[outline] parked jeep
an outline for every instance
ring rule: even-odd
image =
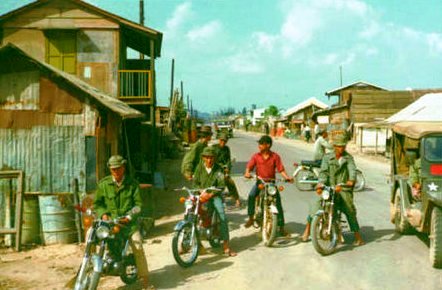
[[[220,133],[223,132],[227,133],[227,134],[229,138],[233,138],[233,129],[232,125],[230,121],[215,121],[214,124],[214,129],[216,133],[216,138],[218,138]]]
[[[399,122],[393,126],[391,170],[392,187],[390,205],[390,214],[391,220],[395,225],[396,231],[403,235],[415,231],[428,234],[430,242],[429,251],[430,261],[433,267],[442,268],[442,122]]]

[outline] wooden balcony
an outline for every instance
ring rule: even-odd
[[[118,98],[123,101],[129,104],[134,104],[147,105],[152,104],[153,89],[152,76],[152,72],[149,70],[118,70]]]

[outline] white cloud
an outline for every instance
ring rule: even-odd
[[[166,21],[166,31],[169,33],[174,34],[186,20],[188,20],[192,14],[192,10],[191,3],[189,2],[184,2],[176,7],[171,17],[171,18]]]
[[[363,29],[359,34],[360,37],[364,39],[370,39],[378,35],[381,31],[381,29],[380,24],[374,21],[371,21],[368,25],[363,28]]]
[[[230,67],[231,71],[235,73],[248,74],[258,74],[263,73],[265,69],[262,63],[259,62],[259,58],[253,53],[244,52],[240,52],[235,55],[226,58],[224,62]]]
[[[323,64],[327,65],[331,65],[335,64],[338,58],[338,55],[335,53],[331,53],[326,55],[323,61]]]
[[[272,35],[262,32],[256,32],[252,34],[252,39],[257,42],[258,48],[266,52],[271,53],[274,49],[275,45],[277,41],[277,36]]]
[[[294,5],[290,11],[287,15],[285,20],[281,27],[280,33],[282,37],[291,42],[300,45],[304,45],[308,43],[312,38],[314,32],[320,27],[320,23],[321,19],[320,16],[316,10],[306,6],[300,5]]]
[[[189,31],[186,36],[190,41],[194,41],[198,40],[199,41],[207,39],[217,35],[221,30],[222,26],[220,22],[216,20],[207,23],[200,27],[195,28]]]
[[[439,54],[442,53],[442,35],[437,33],[431,33],[426,36],[426,40],[429,47],[431,53]]]

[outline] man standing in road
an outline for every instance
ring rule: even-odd
[[[251,178],[250,172],[256,168],[256,175],[265,180],[271,180],[276,178],[276,169],[288,182],[293,182],[293,178],[289,177],[286,172],[280,157],[277,153],[270,150],[272,143],[272,137],[265,135],[259,139],[258,144],[259,152],[254,154],[246,166],[246,170],[244,176],[246,178]],[[250,227],[254,223],[255,203],[255,199],[259,192],[257,184],[255,183],[248,195],[248,214],[249,218],[245,225],[246,228]],[[285,223],[280,194],[277,191],[276,198],[276,206],[278,210],[278,217],[279,235],[288,237],[289,233],[285,231],[284,226]]]
[[[346,216],[351,230],[354,234],[355,238],[354,245],[359,246],[365,244],[358,230],[360,230],[356,215],[356,208],[353,201],[353,188],[356,178],[356,166],[353,157],[346,150],[347,139],[345,134],[341,134],[334,137],[333,142],[334,152],[325,155],[322,161],[319,177],[319,181],[316,193],[321,194],[323,184],[327,184],[331,186],[335,186],[339,184],[344,184],[340,193],[340,202],[338,205]],[[320,207],[320,199],[312,206],[305,230],[302,237],[302,241],[308,241],[310,234],[310,226],[312,217]]]
[[[125,174],[126,168],[126,161],[121,155],[113,155],[108,161],[108,165],[111,175],[104,178],[99,182],[94,201],[94,208],[98,217],[104,220],[125,216],[125,221],[128,225],[122,232],[124,238],[128,239],[134,255],[138,271],[138,276],[142,284],[143,289],[147,289],[148,285],[148,268],[143,246],[143,241],[137,225],[137,218],[138,214],[132,213],[132,209],[136,207],[141,208],[143,205],[138,182],[129,176]]]
[[[208,143],[211,139],[212,135],[212,131],[210,126],[203,126],[198,134],[200,135],[199,140],[192,145],[189,152],[186,153],[183,159],[181,167],[181,171],[184,176],[187,180],[192,180],[193,175],[196,167],[201,160],[201,154],[204,148],[208,146]]]
[[[326,152],[327,151],[331,151],[333,150],[333,146],[328,142],[328,131],[319,129],[319,132],[317,136],[316,140],[314,144],[314,152],[313,159],[319,167],[321,164],[321,162]]]
[[[217,164],[219,164],[224,171],[225,176],[224,180],[231,196],[235,199],[237,207],[240,207],[240,201],[238,191],[236,186],[233,180],[230,175],[232,165],[230,148],[226,145],[228,141],[228,137],[226,133],[223,132],[219,134],[218,140],[219,138],[219,143],[214,145],[213,146],[217,155],[216,160]]]
[[[194,188],[205,188],[213,186],[219,188],[225,186],[223,169],[216,162],[216,150],[212,147],[205,147],[201,155],[203,162],[201,162],[197,165],[193,179]],[[201,201],[205,200],[209,200],[210,204],[218,214],[220,219],[220,236],[223,241],[223,253],[228,256],[235,256],[238,254],[231,249],[229,243],[229,234],[228,223],[224,208],[223,201],[219,193],[212,193],[206,192],[201,195]]]

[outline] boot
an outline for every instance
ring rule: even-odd
[[[247,228],[248,228],[253,225],[254,221],[253,217],[249,217],[248,221],[246,222],[244,226]]]

